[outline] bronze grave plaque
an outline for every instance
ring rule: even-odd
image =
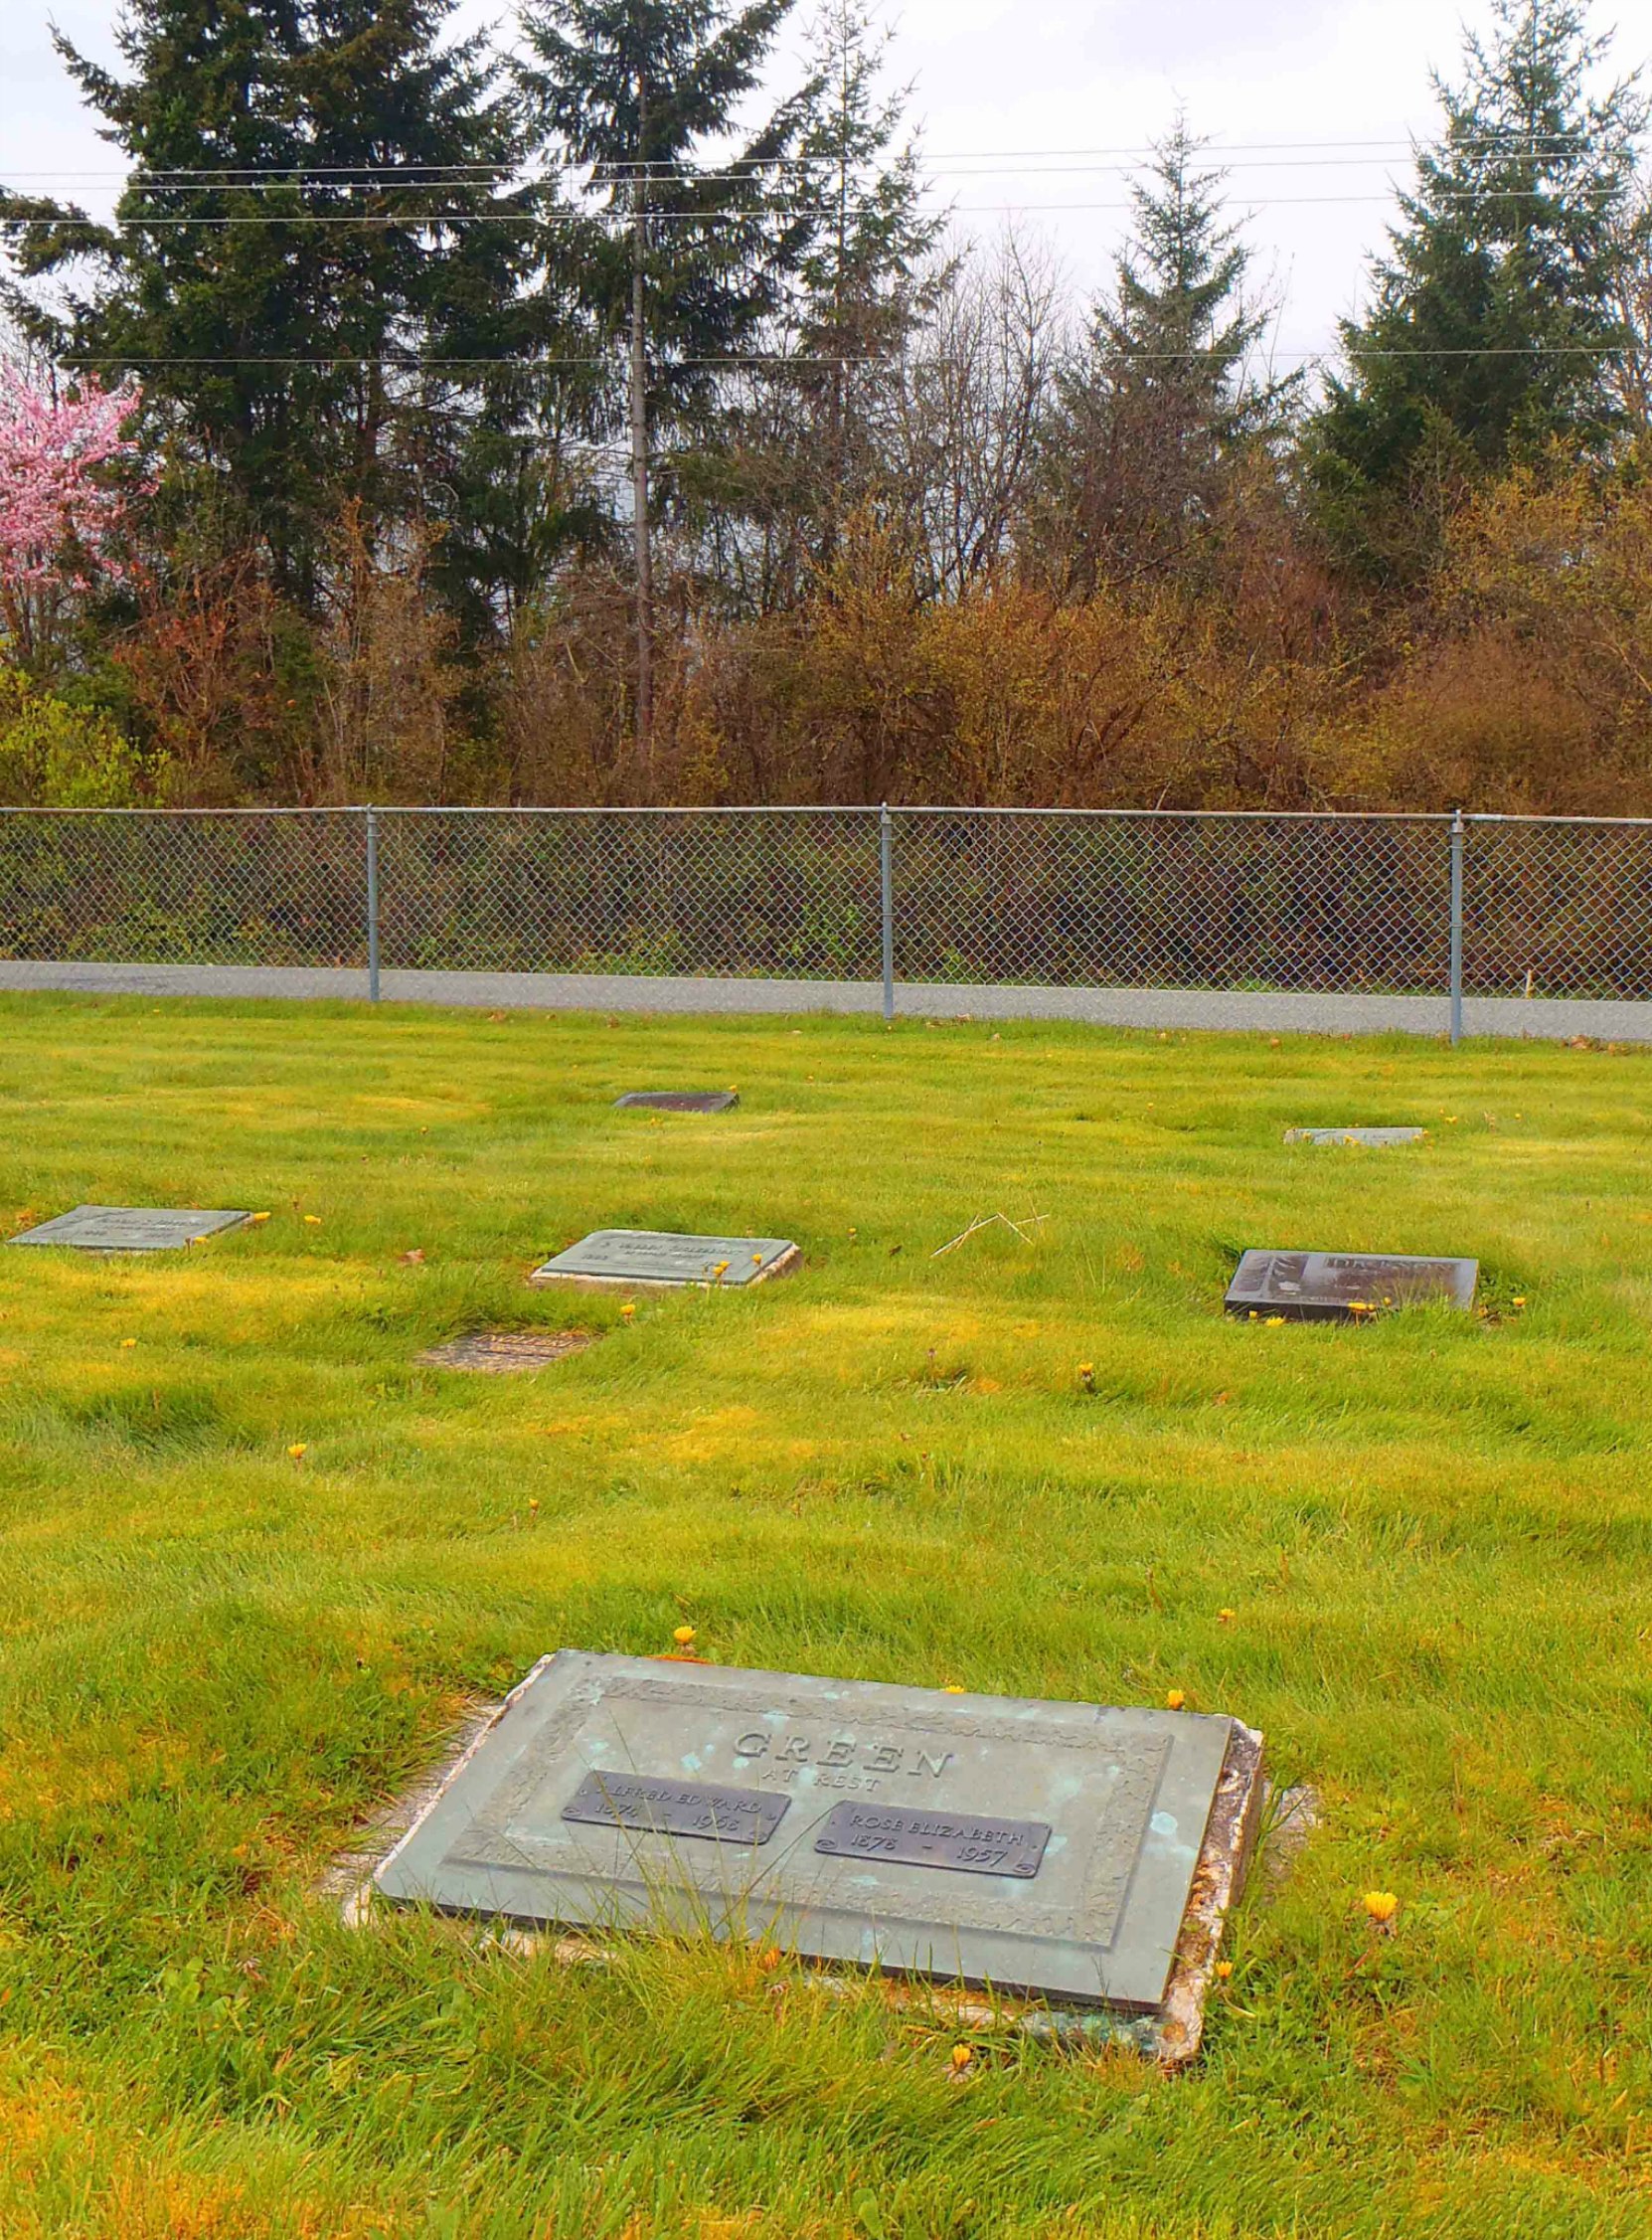
[[[654,1834],[691,1836],[733,1843],[766,1843],[789,1808],[790,1800],[724,1786],[594,1772],[586,1777],[561,1814],[567,1820],[646,1830]]]
[[[974,1815],[940,1814],[844,1803],[833,1809],[814,1844],[816,1852],[895,1861],[948,1870],[1035,1877],[1053,1828],[1045,1821],[989,1819]]]
[[[241,1210],[179,1208],[142,1208],[83,1204],[54,1219],[8,1240],[12,1245],[60,1246],[108,1255],[177,1250],[248,1222],[248,1214]]]
[[[1292,1320],[1358,1320],[1401,1306],[1440,1302],[1462,1310],[1471,1306],[1478,1279],[1478,1262],[1468,1259],[1293,1251],[1249,1250],[1244,1253],[1224,1299],[1228,1313]]]
[[[696,1285],[721,1289],[742,1288],[790,1273],[800,1262],[799,1250],[790,1240],[767,1237],[723,1236],[624,1230],[598,1230],[537,1267],[528,1280],[536,1286],[563,1284],[603,1289],[679,1288]]]
[[[661,1112],[703,1114],[720,1114],[738,1107],[740,1100],[737,1092],[708,1092],[657,1091],[628,1093],[615,1100],[615,1110],[645,1110]]]

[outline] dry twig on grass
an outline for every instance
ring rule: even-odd
[[[1012,1230],[1024,1244],[1032,1245],[1033,1239],[1027,1232],[1050,1217],[1044,1214],[1025,1217],[1025,1227],[998,1211],[989,1215],[978,1217],[969,1224],[966,1229],[931,1254],[931,1258],[938,1258],[951,1251],[982,1229],[1001,1223]]]

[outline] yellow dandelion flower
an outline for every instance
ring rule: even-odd
[[[1237,1614],[1233,1608],[1223,1607],[1219,1612],[1219,1624],[1230,1625],[1235,1622]]]
[[[962,1684],[949,1682],[943,1684],[942,1692],[955,1693],[965,1692]]]
[[[1524,1308],[1528,1302],[1526,1295],[1516,1295],[1513,1300],[1513,1305],[1517,1307]]]
[[[249,1224],[256,1225],[266,1223],[270,1218],[269,1212],[265,1211],[252,1212],[248,1217]]]
[[[1283,1326],[1285,1317],[1278,1315],[1265,1316],[1264,1327],[1276,1327]]]
[[[310,1214],[306,1214],[302,1217],[305,1225],[313,1225],[317,1226],[321,1225],[321,1217]]]
[[[953,2044],[950,2055],[950,2065],[954,2072],[960,2072],[971,2066],[975,2058],[973,2047],[965,2043]]]
[[[685,1624],[675,1628],[672,1638],[679,1647],[688,1647],[696,1640],[696,1630],[693,1626]]]
[[[120,1340],[120,1347],[122,1350],[135,1348],[138,1342],[135,1337],[128,1337]]]
[[[1168,1691],[1165,1699],[1167,1708],[1173,1711],[1179,1711],[1184,1708],[1187,1700],[1185,1692],[1179,1688],[1173,1688]]]
[[[621,1306],[620,1311],[621,1319],[628,1322],[633,1319],[636,1309],[633,1302],[626,1302]]]
[[[1218,1979],[1225,1982],[1231,1979],[1234,1972],[1233,1963],[1224,1960],[1217,1963],[1215,1969],[1215,1973]]]
[[[1363,1903],[1367,1915],[1378,1924],[1386,1924],[1392,1921],[1398,1911],[1400,1902],[1397,1895],[1388,1891],[1372,1890],[1365,1893]]]
[[[294,1461],[302,1460],[307,1452],[307,1444],[300,1442],[289,1444],[286,1450],[287,1456]]]

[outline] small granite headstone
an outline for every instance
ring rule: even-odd
[[[1286,1251],[1248,1250],[1242,1256],[1224,1302],[1232,1314],[1281,1317],[1288,1320],[1358,1320],[1383,1309],[1421,1303],[1444,1303],[1464,1310],[1472,1305],[1479,1271],[1475,1260]]]
[[[1284,1138],[1285,1143],[1370,1147],[1385,1147],[1421,1140],[1426,1131],[1418,1126],[1350,1126],[1322,1128],[1293,1128],[1286,1131]]]
[[[694,1114],[720,1114],[736,1108],[740,1101],[737,1092],[709,1092],[660,1091],[628,1093],[615,1100],[615,1110],[631,1109]]]
[[[53,1246],[106,1254],[165,1251],[183,1248],[212,1235],[238,1226],[249,1219],[246,1211],[162,1208],[134,1208],[82,1204],[67,1213],[9,1240],[12,1245]]]
[[[1158,2009],[1191,1939],[1208,1970],[1226,1903],[1241,1875],[1260,1792],[1260,1738],[1229,1718],[975,1695],[564,1650],[541,1660],[375,1875],[385,1897],[519,1922],[594,1927],[712,1928],[720,1936],[759,1935],[799,1954],[1130,2010]],[[1198,1909],[1220,1893],[1215,1920]]]
[[[622,1230],[597,1230],[536,1269],[528,1280],[537,1286],[564,1283],[593,1288],[627,1288],[706,1286],[738,1288],[791,1273],[801,1261],[797,1246],[786,1239],[717,1236]]]

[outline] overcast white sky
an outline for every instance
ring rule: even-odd
[[[909,0],[891,10],[897,75],[914,80],[913,113],[922,125],[937,196],[954,201],[972,230],[996,230],[1011,205],[1051,239],[1075,286],[1088,291],[1106,274],[1128,184],[1105,151],[1137,150],[1185,104],[1192,125],[1231,150],[1234,206],[1247,212],[1258,272],[1275,275],[1283,306],[1277,341],[1285,353],[1318,350],[1333,338],[1335,317],[1356,303],[1367,251],[1381,243],[1395,179],[1406,175],[1402,143],[1433,126],[1429,68],[1456,75],[1462,28],[1489,22],[1488,0],[1441,6],[1438,0]],[[111,190],[112,154],[97,138],[52,49],[46,13],[30,0],[0,0],[0,180],[101,205]],[[110,0],[57,0],[56,21],[86,54],[114,61]],[[1643,0],[1620,13],[1595,9],[1598,26],[1619,25],[1615,63],[1632,69],[1652,54],[1652,24]],[[467,22],[499,21],[501,8],[466,0]]]

